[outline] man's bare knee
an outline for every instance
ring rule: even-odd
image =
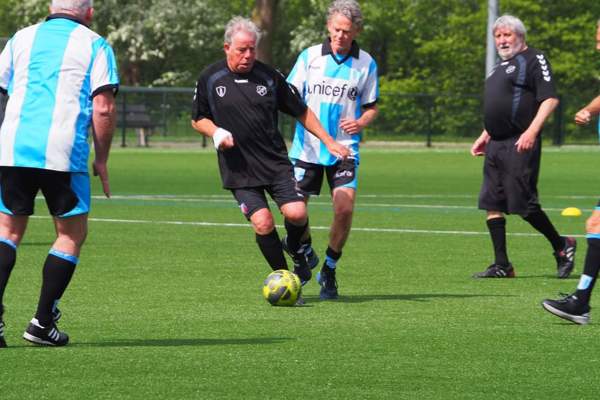
[[[272,214],[266,209],[261,209],[254,213],[251,217],[251,222],[254,230],[256,234],[262,235],[266,235],[270,233],[274,228],[274,222]]]

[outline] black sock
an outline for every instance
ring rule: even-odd
[[[589,303],[592,291],[594,287],[600,268],[600,239],[592,238],[587,238],[588,246],[584,268],[576,293],[577,298],[584,303]]]
[[[565,245],[565,241],[563,237],[560,236],[546,214],[543,210],[539,210],[534,212],[523,218],[527,222],[538,231],[544,235],[551,244],[555,252],[563,249]]]
[[[274,229],[268,235],[262,235],[256,234],[256,241],[260,250],[270,266],[273,270],[284,269],[288,269],[287,263],[283,252],[283,248],[278,234],[276,229]]]
[[[493,246],[495,257],[494,264],[502,266],[507,267],[509,264],[506,245],[506,220],[503,216],[499,218],[495,218],[489,219],[486,222],[491,238]]]
[[[52,323],[52,310],[55,302],[61,298],[69,283],[75,270],[76,264],[63,258],[52,254],[48,254],[43,269],[43,281],[36,316],[41,326],[46,327]]]
[[[0,318],[3,313],[3,295],[9,279],[11,273],[16,261],[16,247],[11,246],[12,242],[10,244],[4,241],[0,241]]]
[[[292,253],[296,253],[300,249],[301,243],[301,239],[308,228],[308,221],[302,225],[296,225],[292,223],[286,219],[285,222],[285,228],[287,232],[287,244],[288,248]]]
[[[341,258],[342,254],[342,252],[337,252],[330,247],[328,246],[326,253],[325,265],[332,269],[336,268],[337,261]]]

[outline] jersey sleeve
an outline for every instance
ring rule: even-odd
[[[366,80],[361,97],[361,106],[367,106],[375,104],[377,102],[379,95],[379,90],[377,70],[377,66],[376,62],[373,58],[370,63]]]
[[[307,110],[307,106],[302,99],[296,86],[286,81],[283,75],[277,73],[276,84],[277,99],[278,109],[283,112],[296,118],[304,114]]]
[[[549,61],[546,58],[543,53],[537,53],[535,56],[535,60],[532,64],[532,69],[531,73],[532,81],[535,91],[536,99],[539,103],[549,98],[554,98],[558,97],[556,91],[554,83],[554,78]]]
[[[287,78],[287,82],[295,87],[301,95],[304,93],[306,84],[308,63],[308,50],[306,49],[301,52],[295,64]]]
[[[3,50],[0,54],[0,93],[7,94],[10,82],[12,78],[13,72],[12,47],[12,39],[8,41]]]
[[[204,118],[213,119],[208,100],[207,85],[207,80],[203,73],[198,79],[196,83],[193,100],[192,109],[192,120],[197,121]]]
[[[91,72],[91,85],[92,97],[104,91],[111,90],[115,93],[118,91],[119,81],[116,59],[112,48],[102,37],[94,43],[94,47],[97,47],[97,54],[93,61]]]

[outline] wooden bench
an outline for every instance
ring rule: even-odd
[[[123,136],[123,140],[122,145],[125,146],[125,130],[128,128],[132,128],[136,129],[138,136],[138,146],[148,147],[149,136],[153,134],[154,130],[159,127],[162,127],[162,123],[155,122],[148,111],[145,104],[123,103],[119,103],[117,106],[117,127],[122,128]]]

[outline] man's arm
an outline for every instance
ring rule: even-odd
[[[579,125],[585,125],[589,123],[594,116],[600,114],[600,96],[597,96],[592,102],[576,113],[575,118],[575,122]]]
[[[528,151],[532,149],[536,139],[540,133],[543,126],[548,117],[549,117],[557,106],[560,101],[556,98],[548,98],[542,102],[535,117],[528,128],[521,135],[515,144],[518,152]]]
[[[222,128],[217,127],[212,120],[206,118],[202,118],[198,120],[192,120],[191,124],[194,129],[203,135],[207,137],[212,138],[216,149],[219,150],[225,150],[230,148],[235,145],[234,140],[232,134],[228,131]]]
[[[315,136],[320,139],[332,155],[339,158],[347,158],[350,154],[349,149],[337,142],[326,132],[313,112],[310,108],[307,108],[304,114],[301,115],[297,118],[300,123]]]
[[[358,133],[367,126],[375,119],[379,112],[377,107],[374,103],[371,107],[365,108],[360,118],[355,120],[350,118],[345,118],[341,119],[340,123],[340,127],[346,132],[350,134],[354,134]]]
[[[102,184],[104,194],[110,198],[110,191],[107,165],[111,143],[116,122],[116,108],[114,95],[112,91],[104,91],[93,97],[93,112],[92,121],[95,157],[93,164],[93,170],[94,176],[99,176]]]
[[[490,140],[490,136],[488,132],[484,129],[481,134],[475,141],[471,148],[471,155],[476,156],[481,156],[485,154],[485,149],[487,144]]]

